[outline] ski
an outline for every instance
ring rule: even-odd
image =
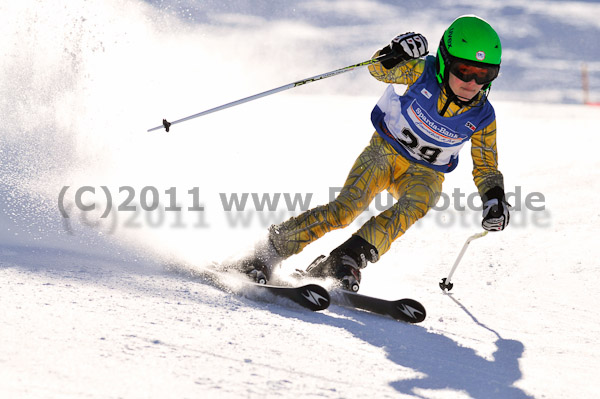
[[[330,289],[332,303],[344,307],[365,310],[377,314],[391,317],[398,320],[410,323],[418,323],[423,321],[426,316],[426,311],[423,305],[416,300],[407,298],[396,300],[388,300],[356,293],[359,288],[359,282],[355,280],[353,285],[350,281],[336,282],[333,288],[326,284]],[[317,268],[327,259],[322,254],[311,263],[306,270],[297,269],[294,277],[299,281],[308,277],[322,280],[326,279],[321,272],[314,273]],[[314,274],[310,276],[311,271]]]
[[[305,308],[315,311],[319,311],[327,309],[331,302],[331,300],[328,290],[317,284],[304,284],[296,286],[285,286],[265,284],[260,284],[251,280],[245,275],[232,271],[205,269],[195,271],[197,275],[203,278],[218,288],[228,292],[260,300],[269,301],[269,298],[260,294],[267,293],[276,297],[286,298]]]
[[[252,280],[245,275],[235,271],[220,270],[211,268],[204,268],[200,270],[196,269],[194,274],[218,288],[230,293],[268,302],[273,298],[262,294],[267,293],[274,297],[286,298],[303,307],[313,311],[319,311],[327,309],[331,303],[347,308],[364,310],[372,313],[391,317],[394,319],[409,323],[420,323],[426,318],[426,311],[423,305],[414,299],[387,300],[349,291],[338,286],[329,290],[325,288],[318,282],[302,282],[302,275],[297,275],[297,285],[288,285],[260,284]]]
[[[397,320],[410,323],[420,323],[426,318],[426,311],[423,305],[417,301],[412,299],[388,300],[356,293],[342,289],[336,289],[331,291],[331,297],[332,303],[343,307],[361,309],[377,314],[389,316]]]
[[[259,290],[264,290],[275,296],[287,298],[304,307],[313,311],[319,311],[327,309],[331,301],[329,293],[326,289],[316,284],[310,284],[294,287],[268,285],[255,283],[251,281],[247,283]]]

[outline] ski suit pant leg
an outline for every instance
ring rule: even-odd
[[[269,236],[277,252],[284,258],[301,252],[305,246],[332,230],[348,226],[367,208],[376,195],[387,189],[397,201],[393,206],[365,223],[356,233],[377,248],[380,255],[388,251],[393,241],[402,235],[412,224],[425,215],[430,208],[436,204],[440,196],[444,178],[443,174],[425,166],[411,162],[398,154],[388,143],[375,133],[370,142],[356,160],[338,196],[332,202],[309,210],[278,225],[271,226]]]

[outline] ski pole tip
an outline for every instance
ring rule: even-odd
[[[446,290],[448,291],[452,290],[453,286],[453,282],[452,284],[447,278],[442,278],[442,279],[439,283],[439,287],[440,287],[442,291],[446,292]]]
[[[173,124],[164,119],[162,121],[162,125],[157,126],[153,128],[147,130],[147,132],[150,132],[158,130],[162,128],[165,128],[166,132],[169,132],[170,126]]]
[[[166,132],[170,132],[169,131],[171,125],[170,121],[169,123],[166,119],[163,119],[163,125],[166,131]]]

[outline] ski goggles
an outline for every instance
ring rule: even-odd
[[[459,60],[452,63],[450,67],[450,72],[464,82],[470,82],[471,80],[475,80],[477,84],[482,85],[487,84],[494,80],[499,75],[499,65],[476,63],[470,63]]]

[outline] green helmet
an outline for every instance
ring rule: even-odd
[[[448,74],[453,64],[457,61],[464,61],[469,64],[484,67],[488,67],[496,72],[492,76],[492,80],[497,76],[501,61],[501,43],[498,35],[492,27],[484,20],[474,15],[466,15],[458,18],[452,23],[444,33],[441,39],[437,54],[436,76],[439,83],[447,82]],[[484,90],[490,87],[491,80],[484,86]]]

